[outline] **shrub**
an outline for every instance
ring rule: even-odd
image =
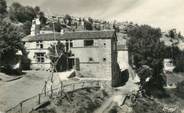
[[[21,65],[23,70],[30,70],[31,60],[25,56],[22,56],[21,61]]]

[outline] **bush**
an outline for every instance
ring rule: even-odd
[[[174,70],[174,72],[184,72],[184,62],[183,57],[184,59],[184,53],[182,52],[180,52],[181,54],[177,56],[174,60],[175,66],[176,66]]]
[[[30,70],[31,60],[28,58],[24,56],[22,56],[21,61],[21,65],[23,70]]]
[[[15,75],[13,74],[17,75],[21,75],[22,73],[22,68],[21,67],[16,69],[13,69],[11,65],[4,65],[6,66],[1,66],[0,69],[0,71],[9,75]]]
[[[184,93],[184,81],[183,81],[177,84],[177,91],[180,93]]]

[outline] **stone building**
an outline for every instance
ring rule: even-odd
[[[71,51],[72,55],[69,59],[69,64],[70,69],[74,68],[79,71],[82,75],[88,77],[107,78],[111,78],[111,76],[115,74],[116,70],[115,66],[117,63],[117,45],[116,33],[113,31],[108,30],[110,31],[82,31],[74,32],[54,33],[50,33],[40,34],[38,33],[34,35],[32,34],[25,37],[21,40],[25,43],[25,46],[28,52],[28,57],[31,61],[31,67],[32,69],[36,69],[49,70],[51,67],[51,62],[48,56],[49,50],[48,52],[48,48],[53,44],[56,44],[58,40],[59,41],[62,42],[69,51]]]

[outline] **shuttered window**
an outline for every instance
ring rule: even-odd
[[[84,46],[94,46],[94,40],[84,40]]]

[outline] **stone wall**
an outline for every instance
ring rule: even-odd
[[[36,44],[36,42],[26,42],[25,46],[27,50],[28,54],[28,57],[31,61],[31,69],[37,69],[46,70],[50,69],[51,65],[50,64],[51,62],[48,55],[49,52],[48,49],[49,48],[51,44],[56,43],[58,42],[55,41],[43,41],[42,44],[43,42],[43,47],[42,49],[37,47]],[[45,62],[43,63],[37,63],[36,56],[35,58],[35,53],[38,53],[41,52],[45,53]]]
[[[80,61],[80,71],[84,76],[91,77],[107,78],[111,78],[111,73],[112,75],[111,68],[111,61],[112,63],[111,56],[111,40],[109,39],[97,39],[99,40],[94,40],[94,46],[88,47],[84,47],[80,46],[83,45],[81,40],[78,40],[74,41],[74,48],[71,48],[72,51],[77,59],[78,57]],[[91,61],[90,62],[90,57],[93,60]],[[77,43],[77,46],[75,46],[75,43]],[[81,45],[79,44],[80,42],[81,44]]]

